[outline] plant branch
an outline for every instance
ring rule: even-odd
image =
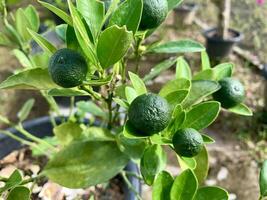
[[[142,200],[141,196],[140,195],[133,186],[130,182],[128,178],[127,177],[125,172],[122,172],[120,173],[122,177],[127,185],[129,189],[133,191],[138,200]]]
[[[133,172],[129,171],[124,171],[125,173],[126,174],[134,177],[140,180],[143,180],[143,178],[139,175]]]

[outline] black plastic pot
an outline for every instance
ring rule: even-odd
[[[207,52],[210,57],[210,58],[215,60],[217,59],[221,59],[227,57],[231,53],[232,49],[235,44],[240,42],[243,38],[243,35],[239,32],[235,30],[231,29],[229,29],[229,38],[225,40],[218,36],[217,32],[217,28],[214,28],[207,30],[202,34],[205,36],[206,40],[206,44]]]
[[[180,5],[174,9],[174,26],[178,28],[181,26],[186,25],[191,25],[193,22],[196,12],[197,11],[199,7],[198,4],[194,3],[185,3],[181,5]]]
[[[48,136],[52,136],[53,134],[52,130],[53,128],[49,117],[42,117],[23,123],[23,127],[28,131],[34,135],[41,138]],[[22,148],[21,144],[15,140],[0,133],[0,159],[4,158],[6,156],[15,150]],[[132,176],[127,177],[131,183],[136,191],[138,191],[141,195],[141,185],[142,187],[140,180]],[[123,187],[125,194],[125,200],[136,200],[135,194],[130,190],[128,189],[126,185]],[[139,174],[139,170],[137,166],[137,165],[132,162],[129,162],[125,169],[128,171]],[[20,135],[21,136],[19,132],[12,128],[6,130],[10,131],[16,135]],[[56,124],[60,124],[61,120],[60,118],[56,118]]]

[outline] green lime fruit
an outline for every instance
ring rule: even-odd
[[[221,80],[220,79],[219,83],[221,87],[220,90],[219,90],[213,94],[213,96],[214,100],[219,101],[221,104],[223,108],[230,108],[235,106],[243,102],[245,98],[245,90],[243,85],[237,80],[230,78],[225,78]]]
[[[190,128],[186,128],[178,131],[174,134],[172,141],[174,146],[175,152],[179,155],[185,157],[193,157],[199,154],[199,153],[202,149],[204,144],[203,139],[200,133],[194,129]]]
[[[143,3],[143,10],[141,19],[139,29],[142,30],[152,29],[157,27],[166,19],[168,12],[168,4],[167,0],[144,0]]]
[[[129,110],[129,122],[132,127],[141,134],[147,136],[149,136],[159,132],[166,128],[169,123],[171,117],[171,113],[169,105],[167,101],[163,98],[158,95],[154,94],[144,94],[142,95],[137,97],[131,104]]]
[[[86,78],[86,76],[88,69],[86,61],[82,55],[75,51],[70,49],[65,48],[59,50],[50,58],[49,67],[49,73],[53,81],[60,86],[64,87],[65,88],[70,88],[75,87],[81,85]]]

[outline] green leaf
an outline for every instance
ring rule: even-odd
[[[182,103],[186,98],[189,93],[189,90],[180,90],[173,92],[167,95],[165,98],[168,102],[171,108],[174,109],[177,105]]]
[[[138,95],[138,96],[143,94],[147,93],[147,90],[145,85],[141,78],[139,78],[139,76],[131,72],[129,72],[129,76],[133,86]]]
[[[253,113],[251,109],[246,106],[247,105],[240,103],[242,104],[238,104],[237,106],[227,109],[231,112],[239,115],[248,116],[253,116]]]
[[[63,96],[67,97],[78,96],[88,96],[89,94],[87,92],[80,90],[76,88],[54,88],[56,89],[52,89],[48,91],[48,95],[53,96],[58,96],[62,97]]]
[[[126,0],[119,6],[113,14],[110,20],[109,25],[109,26],[116,25],[120,26],[121,27],[125,25],[127,28],[127,30],[132,31],[134,34],[137,30],[141,19],[143,7],[143,3],[142,0]]]
[[[142,158],[141,159],[140,166],[140,170],[146,184],[151,185],[152,185],[157,174],[165,168],[167,158],[166,154],[160,145],[154,145],[156,144],[149,146],[145,151]]]
[[[230,63],[223,63],[218,65],[213,68],[212,68],[214,75],[214,80],[216,80],[217,81],[227,77],[231,77],[233,72],[234,64]]]
[[[21,122],[25,120],[25,118],[26,120],[29,114],[32,109],[33,105],[34,105],[35,101],[34,99],[30,99],[26,101],[20,110],[17,115],[20,121]]]
[[[172,144],[172,140],[166,137],[162,136],[158,134],[153,134],[155,135],[150,136],[150,138],[153,144],[162,145],[170,145]]]
[[[210,60],[208,55],[206,51],[202,51],[201,54],[201,62],[202,66],[201,64],[202,68],[202,71],[206,70],[211,68]]]
[[[228,200],[229,198],[227,191],[219,187],[213,187],[209,186],[207,187],[203,187],[199,188],[195,197],[194,200],[224,200]]]
[[[43,50],[51,56],[53,54],[57,51],[56,47],[44,38],[44,37],[37,33],[29,29],[27,29],[28,31],[36,42],[41,46]]]
[[[41,1],[38,1],[38,2],[55,14],[63,20],[68,24],[72,26],[72,19],[68,14],[56,7],[51,4]]]
[[[116,175],[125,167],[129,160],[117,147],[116,143],[112,142],[93,142],[89,141],[83,142],[81,141],[72,143],[65,148],[59,152],[49,161],[44,170],[44,174],[50,179],[55,182],[65,187],[72,188],[85,188],[106,182],[112,178]]]
[[[10,176],[5,183],[4,187],[0,188],[0,194],[5,191],[10,189],[18,185],[22,182],[22,177],[19,171],[16,169]]]
[[[87,128],[83,131],[82,136],[83,138],[81,139],[88,141],[115,141],[114,135],[110,132],[111,131],[105,128],[99,127],[97,127],[92,126]]]
[[[71,16],[73,21],[73,25],[75,32],[77,38],[81,48],[86,56],[93,64],[97,65],[97,59],[95,53],[95,51],[93,45],[90,40],[89,35],[83,22],[77,10],[71,1],[72,0],[68,0],[68,3]]]
[[[183,1],[184,0],[167,0],[168,2],[168,7],[169,11],[180,5]]]
[[[50,57],[46,52],[42,52],[38,53],[35,53],[37,54],[31,55],[29,56],[33,66],[35,67],[39,67],[44,69],[49,67],[48,66],[48,65]]]
[[[137,90],[135,90],[131,87],[126,86],[125,88],[125,92],[126,98],[129,104],[133,103],[132,102],[138,95],[136,91]]]
[[[46,145],[42,144],[38,144],[38,147],[30,147],[32,152],[32,155],[37,157],[42,156],[44,156],[44,152],[49,152],[52,150]],[[58,140],[55,136],[51,137],[46,137],[41,139],[43,140],[47,143],[53,146],[57,146],[59,145]]]
[[[113,98],[114,102],[124,108],[127,109],[129,108],[129,103],[124,100],[117,98]]]
[[[21,37],[25,41],[29,41],[31,38],[31,36],[27,30],[28,28],[31,29],[31,24],[28,19],[24,12],[25,11],[21,8],[20,8],[16,11],[15,18],[15,23],[16,29]]]
[[[79,11],[80,12],[88,25],[91,31],[94,38],[95,40],[97,37],[97,36],[101,29],[101,25],[104,18],[105,11],[104,4],[103,2],[95,0],[76,0],[78,12]]]
[[[183,57],[179,57],[177,60],[176,69],[176,79],[178,79],[182,78],[189,79],[189,81],[192,77],[192,73],[190,68],[188,64],[184,59]]]
[[[32,199],[30,197],[31,193],[29,189],[29,188],[22,186],[18,186],[14,188],[9,192],[7,199],[8,200],[28,200]]]
[[[165,97],[169,94],[180,90],[189,90],[191,86],[191,82],[187,79],[181,78],[182,79],[178,79],[170,81],[164,85],[162,89],[160,91],[159,95],[163,97]]]
[[[197,105],[192,108],[192,109],[188,111],[186,115],[186,119],[183,125],[184,128],[193,128],[197,130],[200,130],[205,128],[209,126],[217,117],[219,113],[220,109],[220,103],[215,101],[208,101],[210,102],[205,102]]]
[[[111,82],[111,81],[113,77],[113,76],[112,74],[108,76],[101,79],[95,79],[95,80],[93,79],[84,81],[85,86],[86,85],[95,86],[99,86],[106,85]]]
[[[66,42],[67,48],[74,49],[72,50],[76,50],[78,49],[79,51],[80,45],[79,47],[79,42],[76,36],[74,28],[72,26],[68,25],[66,32]]]
[[[195,159],[197,164],[195,170],[194,168],[194,172],[197,178],[199,185],[201,185],[204,181],[206,178],[208,174],[209,166],[209,161],[208,152],[206,146],[204,146],[201,151],[198,155],[194,157]]]
[[[131,32],[127,31],[125,26],[121,28],[117,26],[112,26],[103,31],[99,37],[98,43],[97,46],[97,53],[100,63],[103,68],[107,68],[119,61],[127,52],[131,44],[133,37]]]
[[[62,41],[66,42],[66,36],[68,25],[66,24],[63,24],[56,26],[55,29],[56,34],[59,36]]]
[[[214,78],[214,73],[213,69],[208,69],[201,71],[194,75],[193,80],[213,80]]]
[[[173,66],[176,61],[176,59],[172,58],[169,59],[164,61],[158,64],[150,70],[150,72],[143,78],[144,82],[147,82],[153,79],[159,75],[164,71],[168,69]]]
[[[189,169],[184,171],[178,176],[176,178],[171,189],[171,200],[193,200],[195,194],[197,190],[198,186],[197,180],[193,172]]]
[[[0,32],[0,46],[12,46],[13,43],[12,42],[4,33]]]
[[[105,119],[107,119],[107,115],[101,108],[91,101],[80,101],[76,103],[76,104],[78,111],[79,112],[83,112],[90,113],[95,116],[101,117]]]
[[[102,22],[102,26],[100,27],[102,27],[108,23],[108,21],[113,13],[115,12],[116,8],[117,8],[119,3],[120,3],[120,0],[112,0],[110,3],[109,7],[106,11],[106,13]],[[110,2],[105,2],[108,3]]]
[[[201,134],[203,139],[204,143],[209,144],[215,143],[215,140],[209,136],[205,134]]]
[[[173,118],[174,122],[173,127],[173,132],[172,134],[178,131],[182,126],[186,119],[186,112],[182,109],[181,105],[177,105],[173,113]]]
[[[190,169],[193,170],[195,169],[197,164],[195,159],[194,158],[190,158],[177,156],[178,157],[178,161],[182,170]]]
[[[153,46],[149,49],[147,50],[148,52],[159,53],[183,53],[196,52],[200,52],[205,50],[205,47],[201,44],[195,41],[189,40],[182,40],[178,41],[174,41],[166,42],[166,43],[155,46]]]
[[[264,160],[262,167],[260,171],[259,183],[260,187],[260,192],[261,196],[265,197],[266,195],[267,197],[267,159],[265,162]]]
[[[16,57],[19,61],[22,66],[26,68],[30,68],[32,67],[32,63],[31,62],[23,52],[18,49],[14,49],[12,52]]]
[[[130,121],[127,121],[123,129],[123,134],[126,138],[133,139],[137,139],[146,138],[149,136],[144,136],[142,135],[137,131],[133,128],[129,122]]]
[[[147,144],[146,144],[145,140],[138,138],[139,139],[129,138],[125,137],[123,134],[119,134],[117,142],[118,142],[119,147],[121,151],[127,155],[132,159],[141,159],[141,158],[143,154]]]
[[[152,198],[154,200],[170,200],[170,193],[172,185],[174,181],[173,177],[166,171],[163,171],[159,173],[153,185]]]
[[[187,98],[183,103],[183,107],[185,108],[190,107],[201,101],[208,96],[220,89],[220,85],[217,82],[205,80],[194,80],[196,81],[192,81],[192,85],[191,89]]]
[[[78,123],[70,122],[66,122],[62,124],[61,124],[53,129],[53,131],[61,145],[65,146],[69,144],[74,140],[79,138],[81,135],[83,130]]]
[[[24,13],[26,16],[31,26],[29,27],[36,32],[39,30],[40,22],[40,21],[37,10],[31,5],[29,5],[24,11]]]
[[[47,90],[59,87],[52,81],[47,69],[36,68],[28,70],[24,71],[23,71],[9,77],[4,81],[0,84],[0,89],[9,89],[13,88],[20,89],[28,89]]]

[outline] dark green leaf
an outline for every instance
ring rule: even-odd
[[[175,59],[171,58],[169,59],[164,61],[158,64],[154,67],[151,70],[143,79],[145,83],[146,82],[149,81],[153,79],[159,75],[164,71],[168,69],[173,66],[176,61]]]
[[[193,172],[189,169],[184,171],[178,176],[176,178],[171,189],[171,200],[192,200],[197,190],[198,186],[197,180]]]
[[[189,90],[191,86],[191,82],[187,79],[185,79],[181,78],[183,79],[178,79],[170,81],[166,84],[163,87],[160,91],[159,95],[163,97],[165,97],[169,94],[180,90]]]
[[[168,7],[169,11],[180,5],[183,1],[184,0],[168,0]]]
[[[133,139],[137,139],[146,138],[149,136],[145,136],[141,135],[141,133],[134,129],[130,123],[128,122],[130,121],[127,121],[123,129],[123,134],[126,138]]]
[[[0,188],[0,194],[5,191],[10,189],[18,185],[22,182],[22,177],[19,171],[16,169],[10,176],[5,183],[4,187]]]
[[[191,89],[187,98],[183,103],[183,107],[185,108],[190,107],[197,103],[201,101],[206,97],[210,95],[220,89],[220,85],[217,82],[204,80],[198,80],[196,81],[192,81],[192,85]]]
[[[149,49],[148,48],[148,52],[159,53],[181,53],[196,52],[200,52],[205,50],[205,47],[201,44],[195,41],[189,40],[182,40],[180,41],[173,41],[158,45],[159,46],[154,46]]]
[[[143,94],[147,93],[147,90],[145,85],[141,78],[139,78],[139,76],[131,72],[129,72],[129,76],[133,86],[138,95],[138,96]]]
[[[131,44],[133,37],[131,32],[127,31],[126,27],[121,27],[121,28],[115,25],[108,28],[104,31],[101,34],[98,41],[97,48],[97,53],[100,63],[103,68],[107,68],[119,61],[127,52]]]
[[[228,200],[229,198],[227,191],[219,187],[213,187],[209,186],[207,187],[203,187],[199,188],[195,197],[194,200]]]
[[[152,199],[155,200],[170,200],[170,193],[172,185],[174,181],[173,177],[166,171],[163,171],[159,173],[153,185]]]
[[[192,73],[190,68],[188,64],[184,58],[183,57],[179,57],[177,60],[176,69],[176,79],[184,78],[190,80],[192,77]]]
[[[197,165],[194,171],[195,174],[197,178],[199,185],[201,185],[204,181],[206,178],[208,174],[209,166],[209,161],[208,152],[205,146],[204,146],[201,151],[198,155],[194,157],[197,163]]]
[[[197,130],[200,130],[205,128],[209,126],[217,117],[219,113],[220,109],[220,103],[219,103],[215,101],[208,101],[210,102],[205,102],[197,105],[192,108],[192,109],[188,111],[186,115],[186,119],[183,125],[184,128],[193,128]]]
[[[25,120],[25,118],[26,120],[35,102],[35,100],[34,99],[30,99],[26,101],[20,110],[17,115],[20,121],[21,122]]]
[[[79,47],[79,42],[76,36],[74,28],[72,26],[68,25],[67,27],[66,34],[66,42],[67,48],[69,48],[75,50],[79,50],[80,46]]]
[[[52,81],[47,69],[35,68],[33,69],[27,70],[11,76],[5,80],[5,81],[0,84],[0,89],[8,89],[12,88],[21,89],[30,89],[47,90],[59,87]]]
[[[263,196],[263,197],[267,196],[267,159],[265,162],[264,160],[262,167],[260,171],[260,176],[259,180],[260,190],[261,196]]]
[[[110,20],[109,26],[116,25],[117,25],[121,27],[125,25],[129,31],[133,31],[134,34],[137,30],[141,19],[143,7],[143,3],[142,0],[126,0],[119,6],[113,14]]]
[[[85,188],[106,182],[112,178],[116,175],[125,167],[129,160],[117,147],[116,143],[112,142],[76,142],[72,143],[62,150],[55,155],[48,163],[45,168],[44,173],[48,178],[57,183],[65,187],[72,188]]]
[[[29,189],[29,188],[22,186],[18,186],[14,188],[9,192],[7,199],[8,200],[29,200],[31,199],[30,194],[31,196],[31,193]]]
[[[251,109],[246,106],[247,105],[240,103],[242,104],[238,104],[237,106],[227,109],[231,112],[239,115],[248,116],[253,116],[253,113]]]
[[[165,168],[166,162],[167,157],[166,154],[160,145],[152,145],[147,148],[146,149],[141,159],[140,166],[140,170],[146,184],[151,185],[152,185],[157,174]]]

